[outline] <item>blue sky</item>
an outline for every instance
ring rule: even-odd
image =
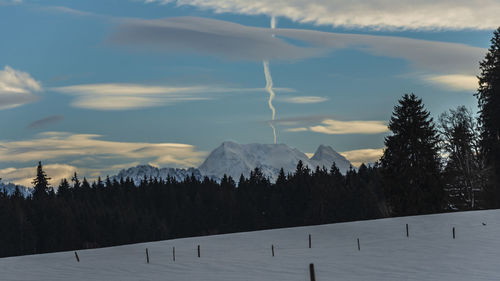
[[[289,0],[266,1],[262,0],[82,1],[0,1],[0,176],[5,180],[27,185],[37,161],[42,160],[55,181],[76,171],[91,178],[114,173],[119,169],[138,164],[181,167],[198,166],[207,154],[226,139],[244,143],[273,143],[272,123],[277,129],[277,140],[311,154],[319,144],[330,145],[354,163],[375,161],[380,155],[387,132],[386,125],[397,99],[411,91],[421,97],[433,116],[463,104],[476,111],[475,88],[479,62],[486,52],[493,30],[499,25],[500,3],[496,1],[393,1]],[[263,60],[268,61],[275,97],[272,103],[276,110],[276,119],[272,120]],[[276,29],[269,28],[272,17],[276,19]]]

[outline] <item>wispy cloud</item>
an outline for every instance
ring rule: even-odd
[[[6,65],[3,70],[0,70],[0,110],[5,109],[12,108],[35,101],[37,97],[34,93],[42,90],[41,83],[37,81],[28,73],[16,70]]]
[[[383,154],[384,150],[384,148],[380,148],[376,149],[361,149],[341,152],[340,154],[344,156],[346,158],[355,166],[359,166],[363,163],[373,163],[379,160]]]
[[[275,120],[274,123],[284,126],[299,126],[303,127],[306,125],[313,125],[319,123],[324,120],[327,119],[333,119],[333,117],[329,115],[307,115],[303,116],[298,116],[282,118]]]
[[[67,14],[78,16],[98,16],[98,15],[91,12],[89,12],[81,10],[74,9],[69,7],[61,6],[47,6],[42,8],[49,11],[52,11]]]
[[[206,100],[213,99],[215,94],[222,93],[240,93],[264,91],[264,88],[228,88],[216,86],[191,86],[181,87],[157,86],[137,84],[109,83],[107,84],[94,84],[76,85],[52,88],[55,92],[71,95],[75,97],[72,103],[75,107],[98,110],[122,110],[135,109],[168,105],[180,102]],[[282,89],[286,91],[289,89]]]
[[[319,133],[335,135],[344,134],[375,134],[387,132],[389,130],[387,126],[384,121],[342,121],[330,119],[325,119],[318,125],[309,127],[310,131]]]
[[[64,116],[60,115],[53,115],[35,121],[30,123],[27,127],[27,128],[32,129],[39,129],[44,127],[50,124],[56,123],[62,121],[64,118]]]
[[[300,104],[306,104],[319,103],[324,102],[328,100],[329,99],[325,97],[313,96],[297,96],[295,97],[289,97],[280,99],[281,101],[289,103]]]
[[[462,74],[475,75],[477,71],[479,61],[483,58],[486,53],[486,49],[471,46],[463,44],[435,41],[423,40],[410,38],[390,36],[381,36],[357,34],[334,33],[310,30],[290,29],[276,29],[275,33],[280,36],[310,43],[315,46],[320,46],[324,48],[330,48],[334,50],[348,48],[368,53],[374,55],[394,58],[406,60],[415,68],[420,71],[424,71],[429,73]]]
[[[160,51],[196,52],[202,54],[215,55],[231,59],[239,59],[259,61],[274,59],[297,59],[316,56],[322,53],[321,49],[306,47],[299,47],[272,36],[269,29],[263,28],[250,27],[235,23],[205,18],[191,17],[178,17],[155,20],[133,19],[123,19],[109,38],[110,43],[118,45],[138,47]]]
[[[0,141],[0,162],[9,163],[22,163],[51,160],[52,161],[63,161],[70,164],[72,160],[83,160],[87,163],[94,161],[97,162],[104,160],[117,162],[136,161],[146,162],[153,161],[162,165],[171,165],[183,167],[197,166],[202,160],[206,153],[199,151],[192,145],[179,143],[162,143],[128,142],[112,141],[102,140],[102,135],[90,134],[76,134],[60,132],[46,132],[38,134],[36,138],[27,140],[11,141]]]
[[[335,33],[300,29],[278,28],[271,30],[267,28],[250,27],[220,20],[192,17],[180,17],[158,20],[123,19],[111,36],[110,41],[115,44],[127,46],[136,46],[155,49],[161,51],[169,51],[176,50],[182,52],[188,51],[234,59],[253,60],[292,60],[323,56],[332,51],[348,48],[373,55],[406,60],[419,73],[438,75],[476,75],[479,61],[485,56],[486,49],[455,43],[424,40],[392,36],[380,36],[361,34]],[[296,45],[291,42],[302,42],[306,44]]]
[[[382,0],[360,1],[330,0],[217,0],[147,0],[144,2],[174,3],[178,5],[189,5],[204,9],[210,9],[218,13],[230,13],[250,15],[264,15],[287,18],[302,23],[312,23],[318,25],[328,25],[337,27],[383,29],[395,30],[393,29],[431,30],[450,29],[454,30],[461,29],[495,29],[498,25],[498,16],[500,12],[500,2],[495,0],[421,0],[417,1],[409,0],[390,1]]]
[[[459,91],[476,91],[479,85],[478,82],[479,82],[477,77],[473,75],[465,75],[455,74],[453,75],[445,75],[425,76],[422,78],[426,81],[430,83],[438,86],[445,89]]]
[[[309,131],[309,129],[305,127],[298,127],[296,128],[289,128],[285,129],[285,131],[290,132],[302,132]]]
[[[300,127],[292,127],[284,130],[288,132],[313,132],[334,135],[357,134],[376,134],[388,132],[389,130],[384,121],[344,121],[321,117],[322,116],[310,116],[312,117],[296,118],[285,120],[278,120],[277,123],[286,126],[290,126],[302,124]],[[316,125],[303,126],[309,123],[316,123]]]

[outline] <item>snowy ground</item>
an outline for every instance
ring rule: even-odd
[[[100,249],[78,251],[81,262],[77,263],[73,252],[67,252],[0,259],[0,280],[111,280],[136,280],[165,280],[186,281],[205,280],[209,281],[268,280],[309,280],[308,264],[315,263],[317,281],[396,280],[465,280],[500,280],[500,210],[494,210],[399,218],[275,230],[155,242]],[[148,247],[150,255],[150,264],[146,263],[145,251]],[[409,223],[410,237],[406,238],[405,223]],[[312,249],[308,248],[308,234],[312,234]],[[201,258],[197,257],[197,244],[201,245]],[[275,244],[275,257],[271,257],[271,244]],[[172,249],[175,245],[176,261],[172,261]],[[452,239],[452,227],[456,227],[456,239]],[[358,236],[361,244],[361,252],[357,247]]]

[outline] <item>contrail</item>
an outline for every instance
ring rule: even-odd
[[[277,142],[277,138],[276,129],[274,126],[273,122],[275,119],[275,109],[272,103],[273,99],[274,99],[275,95],[273,88],[273,83],[270,71],[269,70],[269,62],[266,60],[263,61],[264,70],[266,81],[266,87],[265,87],[269,94],[269,96],[268,105],[272,112],[272,120],[269,124],[273,130],[274,138],[274,144],[278,143]]]
[[[271,74],[269,68],[269,62],[268,60],[264,60],[263,62],[265,78],[266,80],[266,85],[265,89],[268,91],[269,95],[268,105],[272,112],[272,121],[268,123],[273,130],[274,140],[274,144],[278,143],[277,142],[277,136],[276,129],[273,123],[274,122],[275,118],[276,111],[272,103],[273,99],[274,99],[275,95],[273,88],[273,83]],[[276,25],[276,20],[274,16],[272,16],[271,19],[271,29],[274,29]],[[272,36],[274,37],[274,33]]]

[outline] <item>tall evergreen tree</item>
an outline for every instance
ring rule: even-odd
[[[34,187],[34,190],[33,195],[34,199],[40,199],[45,197],[48,195],[49,187],[49,182],[50,178],[48,177],[43,169],[43,167],[41,161],[40,161],[37,168],[37,174],[35,178],[33,179],[32,183]]]
[[[496,207],[500,206],[500,27],[494,33],[489,50],[485,58],[480,64],[481,73],[479,77],[479,88],[476,94],[480,111],[479,121],[481,126],[482,150],[485,156],[486,164],[489,170],[488,190],[490,201],[490,207]]]
[[[437,212],[443,210],[444,192],[441,182],[440,169],[440,160],[438,154],[438,136],[429,112],[425,109],[421,99],[412,94],[405,94],[395,107],[388,127],[392,132],[391,136],[386,137],[385,141],[386,149],[381,159],[383,180],[386,196],[390,210],[393,215],[408,215]]]
[[[58,192],[57,192],[59,196],[65,196],[68,192],[70,187],[68,181],[66,179],[62,179],[60,183],[58,188]]]
[[[72,176],[71,180],[73,183],[73,188],[78,189],[80,186],[80,182],[76,171],[75,171],[73,176]]]

